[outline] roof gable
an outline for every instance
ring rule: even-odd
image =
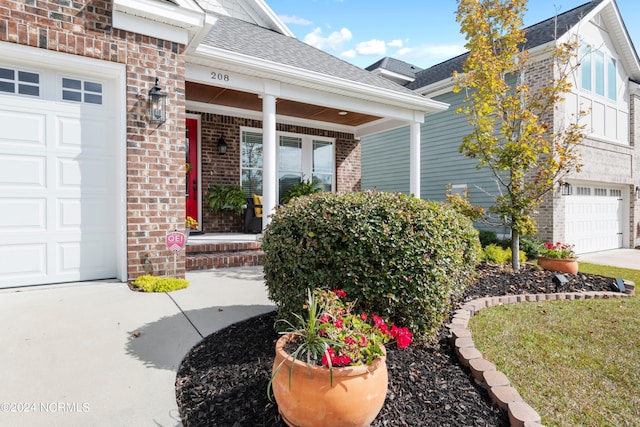
[[[280,19],[268,6],[264,0],[197,0],[200,5],[204,10],[219,15],[231,17],[246,22],[260,26],[290,37],[296,37]]]

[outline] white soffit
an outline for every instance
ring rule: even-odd
[[[178,0],[179,6],[170,3],[153,0],[114,0],[113,19],[113,27],[120,29],[182,44],[187,44],[191,33],[198,31],[204,25],[205,12],[190,0]]]

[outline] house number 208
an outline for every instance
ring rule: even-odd
[[[218,73],[214,71],[212,72],[211,73],[211,79],[214,80],[228,81],[230,80],[230,76],[227,74]]]

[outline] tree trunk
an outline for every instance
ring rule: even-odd
[[[520,236],[518,232],[512,229],[512,238],[511,242],[512,258],[512,266],[513,270],[518,271],[520,268],[519,245]]]

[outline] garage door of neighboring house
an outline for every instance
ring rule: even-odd
[[[49,69],[42,65],[22,66],[0,60],[0,287],[7,287],[110,278],[116,277],[116,163],[113,82],[77,73],[72,66],[64,70]]]
[[[565,197],[566,208],[565,212],[565,242],[575,244],[576,253],[584,253],[621,248],[623,244],[623,202],[622,193],[620,189],[601,187],[574,186],[573,194]]]

